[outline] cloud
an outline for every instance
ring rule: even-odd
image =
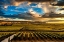
[[[7,9],[8,7],[8,5],[6,5],[5,4],[4,9]]]
[[[52,1],[50,0],[16,0],[14,1],[20,2],[21,1],[25,1],[36,2],[41,2]]]
[[[54,6],[64,6],[64,0],[57,0],[51,4]]]
[[[35,12],[33,12],[37,14],[34,14],[30,12],[31,13],[23,13],[10,15],[3,15],[3,17],[10,18],[19,18],[29,20],[35,20],[40,19],[41,16],[38,16],[40,15]],[[13,10],[12,9],[12,11],[13,11]]]
[[[39,14],[32,9],[30,9],[29,12],[33,17],[41,17],[40,14]]]
[[[33,2],[29,5],[32,7],[37,7],[37,3],[35,2]]]
[[[38,7],[42,9],[44,12],[45,13],[50,13],[52,10],[54,13],[57,7],[55,7],[51,5],[50,6],[50,2],[40,2],[38,5]]]
[[[18,17],[19,18],[27,20],[39,21],[43,21],[42,22],[50,20],[50,18],[48,18],[38,17],[37,14],[35,14],[28,13],[26,14],[21,14],[17,15]],[[34,18],[33,14],[34,15],[36,16]]]
[[[31,14],[28,13],[24,14],[26,13],[22,14],[18,14],[18,18],[27,19],[28,20],[32,20],[33,19]]]
[[[59,10],[64,10],[64,8],[62,8]]]
[[[13,0],[13,1],[10,1],[12,3],[12,5],[11,4],[9,5],[8,6],[6,5],[4,6],[4,8],[7,8],[7,10],[5,10],[5,13],[6,13],[5,15],[2,16],[7,18],[20,18],[20,19],[26,19],[26,20],[41,20],[41,21],[45,21],[47,19],[47,20],[50,20],[48,18],[44,18],[42,17],[43,13],[49,13],[50,11],[53,11],[54,12],[56,10],[56,7],[54,7],[50,5],[49,0],[47,2],[44,2],[44,1],[46,1],[46,0],[43,0],[43,2],[40,2],[38,3],[39,0],[36,1],[35,0],[31,0],[31,1],[33,1],[33,2],[29,2],[30,0],[27,1],[25,0],[26,1],[16,0],[15,1]],[[6,14],[8,14],[6,15]],[[41,0],[42,1],[42,0]]]
[[[49,2],[54,0],[0,0],[1,1],[3,2],[3,5],[5,1],[5,4],[9,5],[13,5],[17,6],[21,4],[22,2],[27,1],[30,3],[31,2]]]
[[[16,9],[20,8],[27,9],[31,7],[29,6],[27,1],[24,2],[20,4],[20,5],[16,7]]]
[[[24,11],[24,12],[29,12],[29,11],[32,7],[33,11],[35,11],[36,12],[39,13],[38,10],[40,10],[41,11],[40,14],[42,14],[42,9],[40,7],[38,7],[38,4],[35,3],[28,4],[27,0],[27,1],[20,4],[19,6],[14,6],[12,5],[10,6],[10,5],[7,7],[7,11],[15,11],[16,12],[22,13]],[[38,9],[36,10],[36,9]],[[35,9],[35,10],[34,10]]]

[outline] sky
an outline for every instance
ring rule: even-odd
[[[6,6],[5,4],[3,11],[2,9],[2,11],[6,14],[4,15],[14,14],[25,13],[29,11],[29,9],[33,9],[33,11],[37,12],[39,14],[43,14],[44,13],[42,9],[36,6],[38,5],[36,3],[32,3],[28,5],[28,2],[26,1],[22,3],[17,6],[11,5]],[[1,1],[4,2],[8,4],[10,3],[6,2],[4,1],[6,0],[4,0]]]
[[[0,14],[1,12],[0,16],[2,16],[6,18],[15,18],[13,19],[18,18],[18,19],[21,18],[19,19],[32,20],[39,20],[37,19],[42,20],[43,19],[42,15],[46,14],[44,13],[49,13],[51,11],[58,13],[59,13],[58,9],[59,9],[59,5],[60,7],[60,8],[64,7],[63,5],[64,5],[63,3],[64,1],[64,0],[59,1],[61,0],[56,0],[57,4],[54,3],[50,4],[50,0],[39,0],[41,1],[37,0],[32,0],[34,1],[31,0],[27,1],[29,0],[23,1],[25,0],[21,1],[23,0],[10,0],[12,1],[8,0],[0,0],[0,9],[1,7],[0,12],[1,10]],[[63,13],[64,15],[64,11],[62,9],[61,13]],[[53,0],[51,1],[55,2]],[[60,6],[61,5],[62,3],[62,6]],[[55,7],[56,6],[58,7]],[[46,19],[45,18],[45,20],[46,20]]]

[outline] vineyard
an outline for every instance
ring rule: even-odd
[[[39,42],[37,41],[42,42],[53,42],[51,41],[56,42],[64,41],[64,24],[45,24],[47,23],[43,24],[45,23],[41,24],[33,24],[27,23],[29,24],[14,24],[11,26],[0,26],[0,41],[5,42],[3,41],[10,42]],[[6,39],[7,39],[7,40],[6,41]]]
[[[39,31],[33,32],[29,32],[23,31],[25,32],[21,32],[17,33],[11,41],[13,42],[17,42],[15,41],[19,42],[26,41],[24,42],[28,41],[27,42],[31,41],[35,42],[36,41],[42,42],[49,41],[55,41],[53,42],[58,41],[63,41],[64,39],[64,33],[64,32],[38,32]],[[63,33],[62,35],[61,33],[62,33]]]
[[[0,41],[1,41],[5,39],[14,34],[16,33],[14,32],[0,32]]]

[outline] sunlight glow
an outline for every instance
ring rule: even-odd
[[[20,2],[14,2],[15,7],[16,6],[18,6],[22,3]]]
[[[28,11],[35,17],[42,17],[40,15],[31,9]]]
[[[64,20],[64,18],[54,18],[57,20]]]

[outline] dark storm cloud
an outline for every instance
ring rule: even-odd
[[[64,6],[64,0],[62,0],[56,1],[58,0],[54,1],[58,3],[56,5],[55,3],[51,5],[55,6]]]
[[[21,1],[25,1],[36,2],[42,2],[51,1],[53,0],[15,0],[19,2]]]
[[[8,5],[12,4],[13,0],[12,1],[10,0],[0,0],[0,5]]]
[[[62,8],[59,10],[64,10],[64,8]]]
[[[2,10],[3,8],[2,4],[3,5],[0,0],[0,16],[3,16],[4,14]]]
[[[23,13],[19,14],[15,15],[16,14],[12,15],[2,15],[2,17],[9,18],[17,18],[29,20],[37,20],[35,19],[39,20],[38,19],[43,17],[36,17],[32,15],[34,14],[28,13]]]
[[[4,14],[0,9],[0,16],[3,16]]]
[[[33,19],[31,14],[29,13],[24,14],[26,13],[22,14],[18,14],[18,18],[26,19],[30,20]]]
[[[11,0],[10,3],[11,1],[12,5],[14,5],[17,4],[15,5],[19,4],[24,1],[33,2],[50,2],[55,0]]]
[[[1,15],[0,13],[0,16],[7,18],[17,18],[26,19],[30,20],[34,19],[32,15],[29,13],[21,13],[23,14],[19,14],[15,15],[16,14],[12,15]]]

